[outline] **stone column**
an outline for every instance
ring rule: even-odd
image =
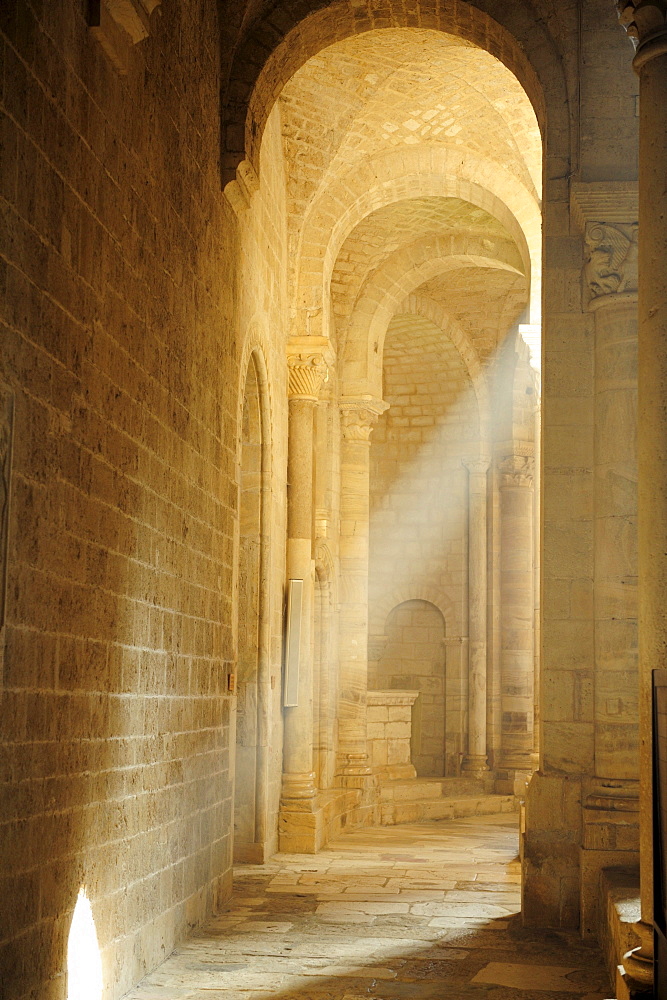
[[[639,239],[638,423],[639,645],[640,691],[640,854],[642,922],[637,928],[643,944],[624,963],[628,975],[648,989],[652,986],[653,859],[652,854],[651,670],[667,667],[667,441],[667,219],[667,189],[664,182],[667,169],[667,130],[664,123],[667,104],[667,0],[623,0],[618,4],[621,19],[636,45],[634,66],[640,78]]]
[[[483,772],[488,770],[486,733],[487,639],[487,474],[489,463],[488,458],[477,458],[462,462],[468,470],[469,478],[468,547],[468,624],[469,646],[468,697],[468,749],[463,759],[462,770],[466,772]]]
[[[541,460],[541,402],[539,394],[536,400],[534,419],[534,447],[535,451],[533,493],[533,575],[534,609],[533,619],[534,631],[533,635],[534,667],[534,700],[533,747],[535,766],[540,767],[541,738],[540,734],[541,718],[541,661],[540,657],[541,643],[541,541],[540,518]]]
[[[524,782],[534,767],[534,650],[533,523],[533,488],[534,460],[532,456],[515,454],[508,457],[500,463],[501,537],[500,567],[501,579],[501,700],[502,718],[500,768],[509,772],[508,779],[512,784],[520,776]]]
[[[313,764],[313,673],[311,640],[313,608],[312,537],[313,513],[313,414],[320,387],[327,370],[321,354],[297,353],[288,356],[288,380],[289,414],[287,486],[287,578],[303,580],[303,594],[298,695],[298,706],[285,709],[282,796],[283,803],[311,799],[315,796]]]
[[[367,752],[366,713],[368,635],[369,479],[370,434],[378,416],[388,405],[379,400],[343,400],[341,404],[342,442],[341,447],[340,602],[339,611],[340,689],[338,739],[338,775],[349,784],[372,774]]]

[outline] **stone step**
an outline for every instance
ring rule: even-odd
[[[493,790],[493,781],[491,777],[487,780],[463,777],[445,778],[414,778],[391,780],[380,778],[380,795],[382,801],[394,800],[433,799],[444,797],[458,797],[472,795],[482,795],[491,794]]]
[[[517,811],[517,801],[514,795],[482,794],[465,794],[454,796],[421,798],[417,797],[383,800],[381,808],[381,825],[391,825],[437,819],[453,819],[500,813],[512,813]]]

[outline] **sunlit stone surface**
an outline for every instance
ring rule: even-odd
[[[499,815],[469,820],[444,821],[357,832],[340,838],[316,856],[280,854],[263,866],[244,865],[236,868],[235,893],[229,906],[142,983],[127,1000],[249,1000],[275,998],[283,1000],[443,1000],[533,1000],[542,993],[546,1000],[604,1000],[612,994],[596,951],[582,944],[577,935],[561,932],[545,934],[522,929],[518,915],[520,909],[517,816]]]

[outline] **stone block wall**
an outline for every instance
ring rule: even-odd
[[[415,703],[419,697],[419,691],[399,690],[369,690],[367,697],[367,714],[368,754],[371,765],[375,770],[397,777],[415,777],[415,769],[411,762],[412,711]]]
[[[233,666],[232,575],[235,504],[235,333],[232,323],[234,218],[221,194],[218,157],[219,74],[215,6],[206,3],[164,4],[152,15],[150,37],[130,50],[126,76],[118,73],[86,26],[83,3],[4,3],[0,21],[4,66],[3,125],[0,379],[13,394],[15,408],[6,620],[2,634],[2,770],[0,848],[3,882],[0,974],[6,999],[62,1000],[66,991],[66,946],[73,907],[82,884],[92,901],[108,997],[120,996],[171,950],[175,942],[228,892],[231,849],[230,709],[226,678]]]
[[[477,403],[459,353],[432,321],[416,316],[394,318],[387,334],[384,355],[384,397],[390,408],[381,416],[371,438],[371,486],[370,587],[371,620],[376,606],[398,592],[404,600],[418,596],[417,589],[427,587],[438,595],[437,605],[451,609],[451,631],[460,631],[463,613],[462,583],[467,501],[467,478],[460,460],[474,449],[478,432]]]

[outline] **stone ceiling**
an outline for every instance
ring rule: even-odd
[[[447,149],[454,172],[465,156],[516,189],[538,211],[541,188],[541,139],[532,106],[515,77],[493,55],[455,37],[425,29],[382,29],[337,42],[310,59],[285,86],[279,101],[288,180],[288,228],[296,262],[299,234],[313,205],[335,188],[357,167],[371,170],[387,154],[418,149]],[[398,285],[397,267],[418,271],[431,252],[443,258],[424,267],[424,284],[406,289],[405,294],[419,293],[442,304],[464,329],[481,360],[497,348],[528,303],[530,275],[526,275],[526,253],[496,217],[460,197],[434,197],[433,184],[416,178],[408,194],[372,210],[346,230],[329,272],[324,271],[321,295],[330,293],[335,324],[329,335],[344,341],[348,328],[358,337],[373,306],[363,302],[365,294],[379,307],[383,288]],[[319,251],[309,234],[308,254],[314,257],[327,255],[331,233],[321,228]],[[535,272],[540,248],[529,248]],[[485,187],[482,174],[469,179]],[[354,325],[354,310],[361,310],[361,320]],[[340,203],[341,220],[349,206]],[[461,248],[454,260],[454,245]]]

